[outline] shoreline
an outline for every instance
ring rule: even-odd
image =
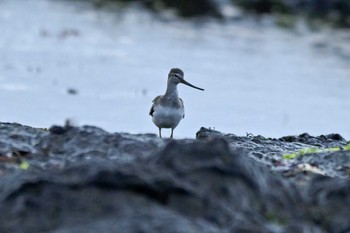
[[[182,0],[175,3],[173,1],[165,0],[158,1],[153,0],[149,1],[134,1],[133,4],[137,3],[155,13],[161,15],[165,15],[170,12],[174,11],[177,16],[185,19],[210,17],[220,20],[238,20],[245,17],[271,15],[276,17],[276,24],[282,27],[292,27],[297,19],[303,18],[304,20],[309,22],[311,27],[319,26],[323,24],[337,28],[350,28],[350,4],[342,0],[338,0],[330,2],[324,1],[317,1],[307,0],[302,3],[284,0],[275,0],[271,1],[257,0],[244,0],[218,1],[209,0],[189,1]],[[92,0],[91,2],[98,8],[110,8],[114,6],[124,7],[129,5],[123,1],[117,0]]]

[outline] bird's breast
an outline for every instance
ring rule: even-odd
[[[184,115],[184,109],[180,107],[181,108],[176,108],[172,107],[157,105],[159,106],[155,106],[153,115],[152,119],[153,121],[158,127],[163,128],[175,128],[179,123],[183,117]]]

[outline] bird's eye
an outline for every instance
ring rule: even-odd
[[[181,79],[181,76],[179,74],[175,74],[175,78],[176,77]]]

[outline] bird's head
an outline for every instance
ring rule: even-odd
[[[182,83],[193,88],[204,91],[204,89],[197,87],[191,84],[185,80],[184,79],[184,73],[181,69],[177,68],[172,68],[169,73],[168,78],[168,82],[174,83],[176,85],[180,83]]]

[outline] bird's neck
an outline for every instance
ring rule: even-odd
[[[177,85],[169,82],[168,83],[166,91],[165,96],[171,97],[175,97],[178,98],[178,96]]]

